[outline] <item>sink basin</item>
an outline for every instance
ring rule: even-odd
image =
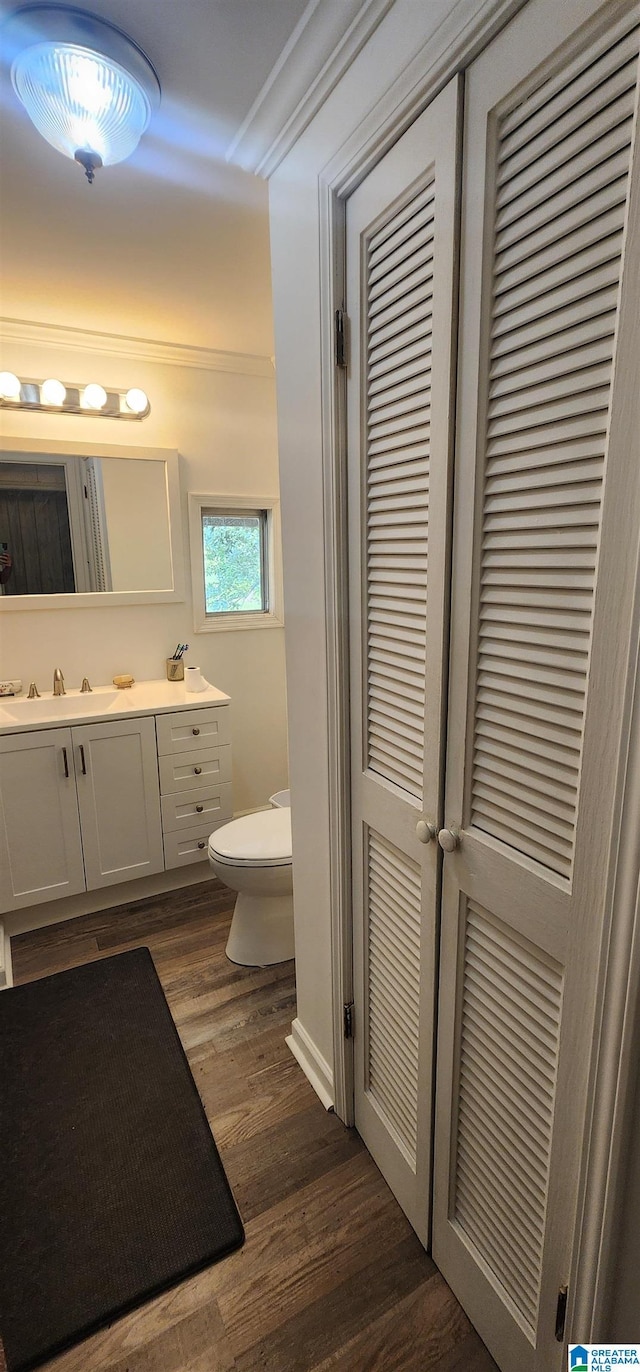
[[[62,696],[44,695],[36,699],[3,697],[0,703],[1,714],[13,722],[25,724],[40,721],[51,722],[61,718],[89,717],[93,714],[99,715],[105,713],[123,694],[117,690],[96,688],[91,693],[69,692]]]

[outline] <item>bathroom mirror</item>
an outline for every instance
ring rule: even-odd
[[[182,599],[177,454],[165,450],[35,443],[3,440],[0,457],[0,609],[56,608],[61,606],[136,603]]]

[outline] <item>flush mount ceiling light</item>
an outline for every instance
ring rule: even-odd
[[[11,70],[13,86],[35,127],[54,148],[82,165],[90,185],[98,168],[123,161],[133,153],[160,100],[160,84],[152,65],[138,46],[116,27],[85,12],[64,6],[40,4],[27,7],[12,16],[8,26],[8,39],[15,54]]]

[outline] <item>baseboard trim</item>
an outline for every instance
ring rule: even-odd
[[[297,1017],[291,1024],[291,1035],[286,1038],[286,1043],[327,1111],[334,1110],[334,1093],[333,1072],[300,1021]]]
[[[0,990],[5,989],[13,985],[10,937],[6,931],[2,923],[0,923]]]
[[[202,882],[211,880],[213,875],[207,862],[199,862],[189,866],[184,866],[127,882],[118,883],[89,892],[36,905],[3,914],[6,935],[11,937],[113,907],[120,906]]]

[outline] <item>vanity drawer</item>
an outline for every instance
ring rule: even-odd
[[[163,836],[164,841],[165,869],[169,869],[201,861],[208,861],[208,843],[209,835],[216,826],[209,824],[175,832],[167,833]]]
[[[159,757],[160,789],[163,796],[177,792],[186,791],[207,787],[231,780],[231,749],[229,744],[218,748],[197,749]]]
[[[210,748],[216,746],[229,744],[231,740],[229,707],[212,706],[188,710],[156,716],[157,742],[159,756],[191,751],[196,748]]]
[[[167,834],[203,825],[209,824],[209,833],[216,824],[230,820],[233,814],[230,782],[224,782],[216,786],[210,786],[166,795],[161,798],[163,832]]]

